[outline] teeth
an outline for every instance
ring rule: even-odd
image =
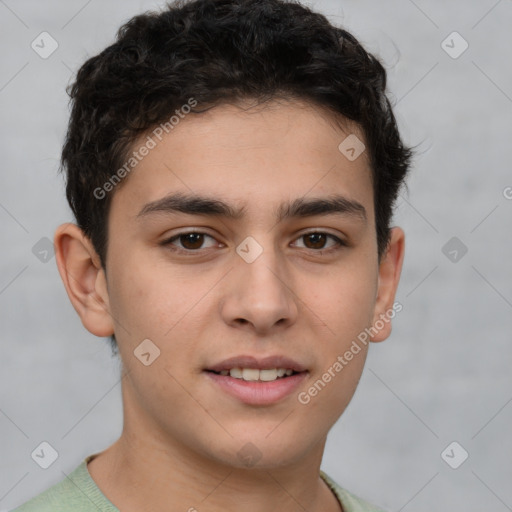
[[[241,369],[239,368],[234,368],[229,371],[230,376],[236,378],[242,379],[243,378],[243,374]]]
[[[248,381],[255,381],[259,380],[260,371],[257,369],[243,369],[242,372],[242,376],[243,380]]]
[[[238,368],[232,368],[234,369],[221,371],[220,374],[224,376],[230,375],[231,377],[253,382],[258,381],[269,382],[285,376],[289,376],[293,374],[293,370],[283,368],[262,370],[245,368],[244,369]]]
[[[277,379],[277,369],[269,369],[265,370],[260,370],[259,373],[259,380],[264,381],[273,381]]]

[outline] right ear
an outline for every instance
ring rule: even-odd
[[[108,337],[114,333],[114,323],[110,313],[109,300],[105,272],[101,266],[100,259],[90,240],[76,224],[66,223],[58,227],[55,233],[54,240],[56,260],[59,272],[72,305],[79,315],[84,326],[91,333],[99,337]]]

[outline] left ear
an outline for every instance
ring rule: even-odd
[[[389,245],[379,264],[378,287],[377,295],[372,325],[374,327],[370,338],[371,342],[378,342],[386,340],[391,332],[391,319],[389,315],[389,311],[395,311],[393,307],[395,296],[401,273],[405,247],[405,235],[402,229],[398,227],[391,228]],[[373,331],[377,331],[374,335]]]

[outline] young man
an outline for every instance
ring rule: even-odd
[[[404,252],[404,232],[390,226],[393,204],[409,167],[411,154],[401,141],[386,93],[386,74],[380,63],[347,32],[331,26],[325,17],[298,4],[274,0],[199,0],[167,6],[164,11],[136,16],[120,29],[116,43],[83,64],[70,91],[73,107],[61,161],[67,173],[67,196],[78,223],[60,225],[55,235],[58,268],[71,301],[86,328],[96,336],[110,337],[121,358],[124,429],[118,441],[101,453],[91,455],[66,479],[16,510],[27,511],[270,511],[347,512],[379,510],[336,484],[319,469],[328,433],[350,402],[362,372],[369,343],[387,339],[398,304],[394,303]]]

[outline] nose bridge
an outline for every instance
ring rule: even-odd
[[[294,296],[290,289],[289,276],[282,259],[272,241],[270,236],[258,235],[259,242],[255,237],[250,236],[243,240],[236,248],[235,268],[231,275],[231,284],[229,288],[228,295],[225,299],[223,313],[227,322],[251,323],[257,331],[269,329],[277,323],[290,322],[295,320],[297,313],[297,308]]]
[[[273,244],[270,236],[264,237],[260,234],[259,238],[261,243],[251,236],[247,237],[237,248],[236,251],[240,259],[237,262],[242,278],[239,284],[245,296],[247,294],[254,296],[257,300],[257,296],[275,299],[279,296],[283,295],[283,289],[284,285],[282,280],[285,273],[281,263],[282,261]],[[280,272],[283,277],[278,277]]]

